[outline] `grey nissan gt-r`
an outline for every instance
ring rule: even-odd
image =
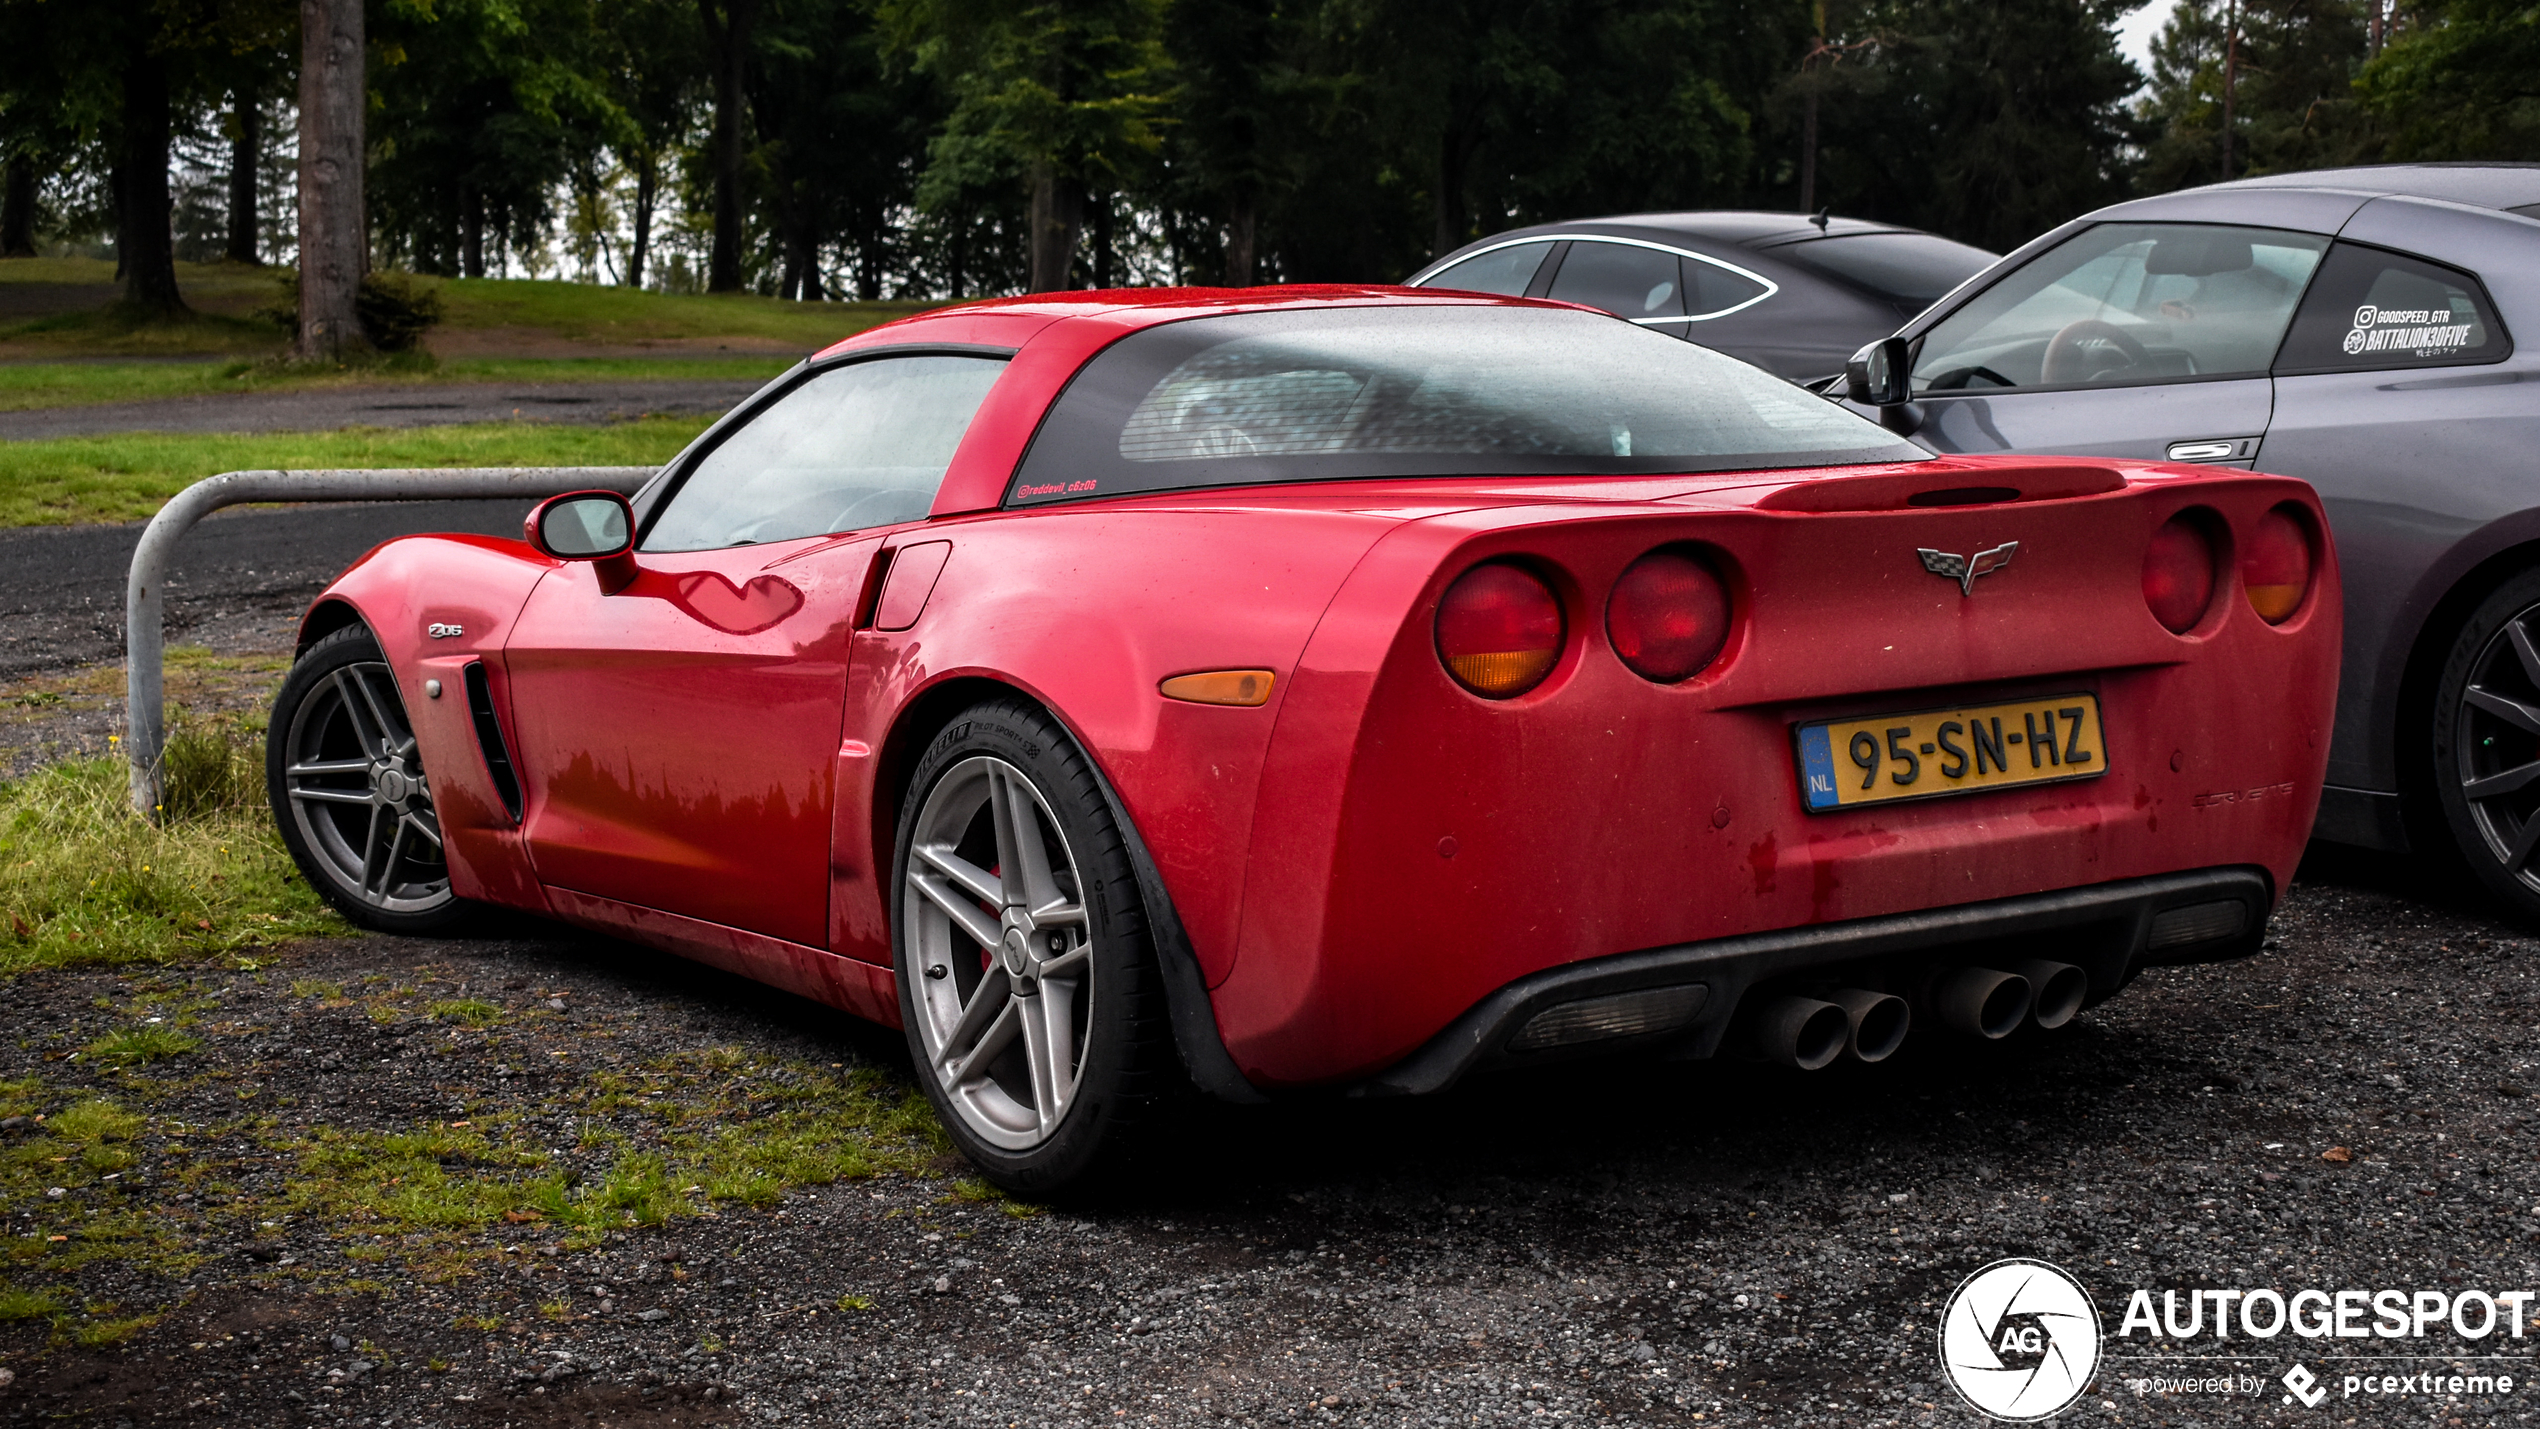
[[[1408,285],[1549,298],[1604,309],[1634,322],[1726,353],[1793,381],[1813,385],[1835,378],[1860,344],[1887,334],[1995,260],[1994,254],[1917,230],[1830,215],[1740,211],[1694,211],[1613,216],[1552,223],[1505,231],[1448,253],[1407,280]]]
[[[2540,922],[2540,288],[2540,164],[2423,164],[2315,171],[2236,181],[2113,206],[2072,221],[2027,244],[1848,365],[1844,397],[1923,445],[1944,452],[2036,451],[2238,465],[2307,479],[2324,499],[2345,581],[2344,666],[2327,780],[2314,837],[2384,850],[2449,845],[2524,918]],[[2228,817],[2230,803],[2261,794],[2220,766],[2211,770],[2212,803],[2188,817]],[[2002,539],[2020,536],[2014,508],[2003,512]]]

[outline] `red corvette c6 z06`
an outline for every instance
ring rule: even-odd
[[[524,540],[418,536],[377,547],[314,603],[270,728],[272,806],[311,882],[367,927],[429,931],[474,901],[522,908],[687,954],[906,1030],[919,1075],[958,1144],[1003,1185],[1049,1193],[1098,1170],[1146,1106],[1182,1081],[1236,1100],[1312,1088],[1427,1093],[1474,1072],[1589,1054],[1752,1055],[1803,1067],[1888,1054],[1913,1026],[1987,1036],[2063,1021],[2151,966],[2249,954],[2302,848],[2320,790],[2339,646],[2337,571],[2309,488],[2240,470],[2043,458],[1935,457],[1760,370],[1603,314],[1547,303],[1378,288],[1073,294],[954,307],[872,330],[810,359],[709,430],[632,500],[586,492],[541,505]]]

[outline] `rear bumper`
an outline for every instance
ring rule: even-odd
[[[2227,960],[2256,952],[2273,902],[2272,880],[2261,868],[2229,867],[2147,877],[2007,899],[1683,944],[1569,964],[1518,979],[1481,1000],[1416,1052],[1353,1088],[1354,1095],[1415,1095],[1443,1091],[1474,1070],[1535,1065],[1561,1058],[1638,1051],[1679,1058],[1703,1058],[1717,1052],[1747,990],[1773,980],[1803,982],[1855,974],[1867,985],[1896,985],[1924,967],[2020,955],[2073,963],[2088,972],[2093,1002],[2113,994],[2145,966]],[[1650,1000],[1665,1030],[1537,1050],[1511,1047],[1537,1018],[1574,1003],[1664,991]],[[2212,904],[2240,904],[2237,926]]]

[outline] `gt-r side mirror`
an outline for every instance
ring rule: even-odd
[[[632,581],[638,569],[632,553],[633,521],[630,505],[622,495],[604,490],[561,494],[542,503],[531,512],[526,522],[528,543],[542,553],[559,560],[592,562],[603,593],[614,594]]]
[[[1864,346],[1848,360],[1845,370],[1846,395],[1853,403],[1884,408],[1900,406],[1910,401],[1910,355],[1908,342],[1900,337],[1891,337]]]

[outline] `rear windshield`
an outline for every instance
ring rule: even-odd
[[[1895,303],[1907,317],[1917,313],[1996,260],[1995,254],[1928,234],[1912,233],[1875,233],[1831,237],[1788,244],[1771,250],[1772,255],[1821,272]]]
[[[1017,472],[1010,505],[1177,489],[1335,479],[1446,475],[1612,474],[1748,470],[1923,460],[1929,454],[1837,406],[1735,359],[1605,315],[1558,309],[1426,306],[1297,310],[1193,319],[1136,332],[1093,358],[1058,400]]]

